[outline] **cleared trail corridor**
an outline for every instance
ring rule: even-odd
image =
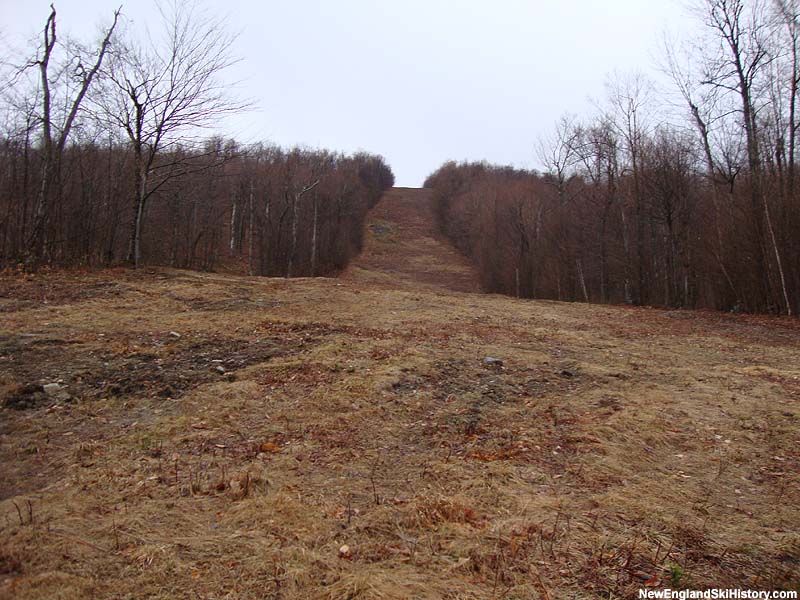
[[[345,276],[365,281],[384,280],[400,287],[432,286],[460,292],[481,292],[477,274],[467,259],[456,250],[438,231],[432,191],[426,189],[404,188],[391,188],[371,212],[368,219],[364,251],[352,264]]]

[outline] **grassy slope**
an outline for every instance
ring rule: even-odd
[[[365,253],[341,279],[283,281],[171,271],[58,274],[0,280],[0,383],[7,398],[18,384],[63,380],[76,402],[43,401],[27,410],[0,409],[0,598],[558,598],[631,597],[641,585],[797,587],[800,568],[800,329],[794,320],[524,301],[478,293],[469,265],[434,234],[426,191],[392,190],[374,211]],[[486,356],[502,358],[503,366],[483,364]]]

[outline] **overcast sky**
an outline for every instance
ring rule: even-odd
[[[264,0],[206,1],[209,10],[225,16],[232,31],[240,33],[235,51],[243,60],[226,76],[240,83],[238,94],[256,101],[257,109],[226,124],[226,133],[243,142],[269,141],[283,145],[305,145],[349,152],[361,149],[384,155],[394,170],[398,185],[419,186],[426,176],[446,160],[481,160],[530,168],[538,165],[535,148],[539,137],[548,133],[562,113],[591,114],[592,99],[603,98],[606,78],[612,71],[653,73],[659,38],[664,27],[681,28],[680,5],[673,0],[406,0]],[[84,39],[93,37],[120,2],[134,29],[154,19],[150,0],[55,0],[60,30]],[[49,0],[1,0],[0,28],[5,44],[20,47],[41,29],[49,12]]]

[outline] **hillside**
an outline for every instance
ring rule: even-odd
[[[471,266],[436,234],[429,191],[393,188],[371,213],[364,252],[339,279],[264,279],[162,269],[3,276],[0,280],[0,466],[0,598],[544,598],[629,598],[642,586],[788,588],[800,587],[800,323],[791,319],[531,301],[480,293]]]
[[[467,260],[461,255],[440,235],[436,226],[432,191],[424,189],[394,188],[385,194],[382,200],[371,213],[365,250],[354,263],[345,277],[368,284],[387,284],[390,288],[421,289],[443,291],[480,292],[476,274]]]

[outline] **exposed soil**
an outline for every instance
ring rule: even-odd
[[[344,278],[361,276],[374,284],[376,278],[383,280],[394,288],[403,287],[422,289],[432,286],[455,291],[472,292],[480,291],[476,272],[469,262],[446,241],[436,226],[433,191],[424,189],[394,188],[388,192],[378,205],[373,209],[367,231],[365,250],[352,264]]]
[[[0,285],[0,598],[543,598],[635,598],[641,587],[798,589],[800,581],[800,330],[797,319],[526,301],[480,293],[474,270],[436,233],[429,191],[394,189],[373,211],[364,252],[340,279],[264,279],[170,270],[5,274]]]

